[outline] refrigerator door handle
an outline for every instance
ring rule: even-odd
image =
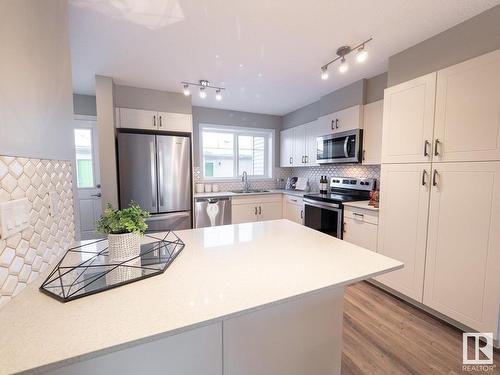
[[[151,186],[152,202],[152,206],[155,207],[157,206],[156,191],[156,180],[155,151],[154,142],[150,142],[150,172]]]
[[[163,188],[164,184],[163,167],[163,159],[162,151],[161,147],[158,147],[158,164],[159,162],[158,169],[159,176],[158,181],[158,187],[160,204],[158,205],[162,206],[164,205]]]

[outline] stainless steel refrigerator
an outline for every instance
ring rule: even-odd
[[[120,132],[118,138],[119,179],[120,203],[121,208],[127,207],[131,201],[138,203],[142,208],[150,212],[151,216],[148,220],[149,231],[192,228],[191,211],[192,198],[191,189],[191,160],[190,137],[179,136],[143,134]]]

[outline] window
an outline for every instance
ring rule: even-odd
[[[241,177],[245,170],[249,176],[256,178],[272,178],[272,173],[273,139],[274,131],[271,129],[255,129],[236,127],[232,127],[209,125],[200,125],[200,138],[202,161],[203,177],[207,179],[229,179]]]
[[[77,182],[78,188],[90,188],[94,187],[94,176],[92,152],[92,129],[84,128],[74,130],[76,155],[76,162]]]

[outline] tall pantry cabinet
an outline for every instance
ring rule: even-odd
[[[399,85],[386,89],[384,101],[384,113],[381,180],[381,199],[378,252],[405,262],[404,269],[376,278],[379,282],[475,330],[493,333],[498,340],[498,324],[500,317],[500,67],[500,50],[464,62]]]

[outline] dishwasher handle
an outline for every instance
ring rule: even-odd
[[[228,201],[231,199],[228,197],[222,197],[218,198],[195,198],[195,202],[202,202],[213,203],[217,203],[220,201]]]

